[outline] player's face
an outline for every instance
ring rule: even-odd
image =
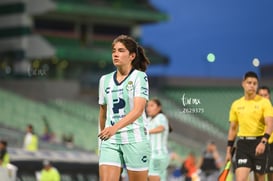
[[[135,56],[135,54],[134,53],[130,54],[129,50],[120,42],[118,42],[113,46],[112,51],[112,56],[113,64],[117,67],[121,67],[131,65],[132,60],[134,60]]]
[[[154,101],[149,101],[147,105],[147,106],[146,110],[149,117],[154,117],[155,116],[160,112],[161,108],[161,107],[157,105]]]
[[[259,95],[268,99],[270,99],[270,97],[269,92],[265,89],[260,89],[258,92]]]
[[[255,94],[257,90],[258,86],[258,81],[257,79],[252,77],[250,77],[246,78],[243,82],[242,85],[244,89],[245,93],[250,94]]]

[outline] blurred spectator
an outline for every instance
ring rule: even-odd
[[[37,151],[38,149],[38,140],[39,142],[37,135],[34,134],[34,129],[32,125],[30,124],[29,124],[26,129],[26,134],[25,134],[23,147],[25,150],[32,151]]]
[[[39,181],[59,181],[61,180],[60,175],[60,174],[56,168],[52,166],[52,165],[48,160],[44,160],[43,165],[44,166],[41,172],[41,173]]]
[[[43,116],[42,119],[44,123],[44,132],[42,138],[43,141],[49,141],[49,142],[53,140],[54,140],[55,135],[52,130],[48,121],[47,117],[45,116]]]
[[[182,164],[184,160],[180,155],[175,152],[170,152],[170,163],[169,168],[171,171],[170,175],[168,177],[168,181],[184,181],[184,175],[182,175],[181,170],[181,164]]]
[[[201,172],[201,176],[200,174],[201,181],[216,181],[218,177],[220,168],[223,166],[222,161],[218,152],[216,144],[212,141],[207,144],[206,149],[203,153],[203,154],[201,158],[200,166]]]
[[[74,136],[71,132],[71,134],[66,135],[68,134],[63,134],[62,136],[62,140],[65,145],[69,148],[73,148],[74,146]]]
[[[195,181],[199,180],[198,174],[198,170],[196,164],[196,157],[194,153],[192,152],[191,151],[183,163],[181,167],[181,172],[184,176],[185,177],[185,181]]]
[[[7,151],[7,142],[5,140],[1,140],[0,143],[0,166],[3,167],[7,167],[7,165],[8,165],[10,161],[8,152]]]

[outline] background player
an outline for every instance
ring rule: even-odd
[[[267,173],[268,181],[273,181],[273,133],[272,133],[268,141],[269,147],[269,151],[270,149],[268,157]],[[259,95],[266,98],[270,100],[270,91],[269,87],[265,86],[261,86],[260,88],[259,86],[258,93]]]
[[[166,181],[167,173],[167,169],[169,162],[169,156],[167,146],[168,138],[169,130],[170,132],[169,122],[165,115],[164,114],[163,115],[161,102],[157,99],[152,99],[148,102],[147,107],[147,114],[149,117],[149,125],[148,123],[150,137],[151,151],[151,156],[149,168],[149,181]]]

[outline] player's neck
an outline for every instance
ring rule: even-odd
[[[257,94],[245,94],[244,98],[245,96],[245,100],[251,100],[255,99],[256,95]]]
[[[131,71],[131,66],[130,68],[126,67],[128,68],[118,68],[117,71],[116,78],[118,82],[120,82],[124,80],[130,73]]]
[[[131,72],[132,68],[131,66],[129,67],[119,67],[117,70],[117,76],[121,76],[122,77],[126,76]]]

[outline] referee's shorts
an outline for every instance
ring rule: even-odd
[[[262,138],[262,136],[258,136],[260,137],[238,137],[236,152],[236,157],[235,155],[236,163],[236,168],[242,167],[246,167],[258,173],[265,173],[266,171],[267,163],[268,149],[267,151],[268,147],[266,144],[266,148],[263,154],[257,156],[255,155],[255,151],[257,146],[260,142]]]
[[[273,143],[271,143],[268,145],[269,147],[268,162],[267,173],[273,173]]]

